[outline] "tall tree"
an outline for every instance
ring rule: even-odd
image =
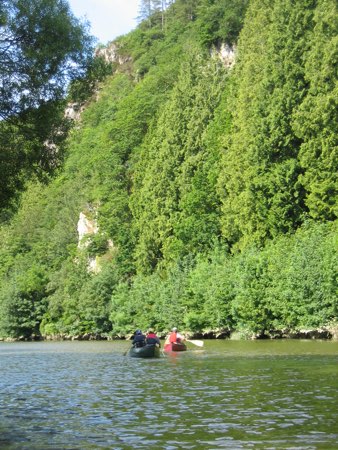
[[[150,27],[157,24],[160,19],[162,31],[165,27],[165,12],[167,8],[171,2],[167,0],[140,0],[139,7],[139,19],[140,21],[144,20],[148,22],[149,26]]]
[[[92,58],[92,49],[93,39],[88,35],[87,24],[82,23],[72,15],[67,0],[33,0],[29,2],[22,0],[7,0],[1,5],[0,40],[0,117],[4,119],[21,113],[30,108],[34,108],[64,96],[69,81],[78,77],[85,72],[88,60]]]
[[[55,148],[44,144],[48,141],[60,140],[60,129],[63,118],[62,103],[68,86],[71,81],[84,75],[87,67],[93,58],[93,39],[88,33],[87,24],[82,23],[73,16],[66,0],[5,0],[0,7],[0,158],[1,164],[0,207],[8,206],[12,196],[23,183],[23,169],[35,172],[36,168],[42,169],[55,167]]]
[[[142,21],[144,20],[148,22],[150,28],[152,25],[152,16],[156,10],[156,0],[155,2],[155,6],[153,0],[141,0],[139,6],[139,15],[138,19]]]
[[[302,221],[304,212],[304,192],[299,182],[301,171],[298,156],[301,141],[292,128],[293,114],[304,97],[307,87],[304,72],[303,58],[309,47],[309,41],[312,31],[313,1],[309,0],[295,5],[293,1],[261,1],[253,0],[250,4],[240,41],[238,63],[236,69],[236,78],[235,101],[232,106],[233,114],[233,126],[231,136],[225,148],[222,181],[224,203],[223,212],[223,233],[226,238],[242,247],[253,241],[262,244],[265,240],[297,228]]]
[[[309,49],[305,56],[305,78],[309,88],[306,96],[294,115],[294,128],[297,136],[303,141],[300,150],[299,158],[303,173],[300,181],[306,193],[306,203],[310,216],[318,220],[335,220],[338,215],[338,73],[337,69],[338,59],[338,6],[336,0],[319,0],[314,15],[314,27]]]
[[[225,43],[232,45],[236,42],[240,31],[242,27],[245,14],[249,1],[247,0],[200,0],[197,9],[197,20],[200,32],[199,32],[201,43],[208,45]]]
[[[168,262],[189,253],[194,253],[209,247],[213,236],[218,234],[219,227],[218,206],[219,202],[215,191],[214,162],[215,155],[208,153],[203,137],[206,128],[212,120],[214,108],[220,102],[220,93],[224,84],[224,71],[217,62],[209,59],[207,65],[198,50],[191,48],[191,52],[184,63],[176,85],[156,124],[142,147],[137,166],[134,169],[134,190],[131,200],[131,207],[134,218],[134,229],[137,243],[135,252],[137,265],[140,271],[151,270],[164,260]]]

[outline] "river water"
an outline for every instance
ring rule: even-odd
[[[314,341],[212,341],[206,341],[203,351],[189,343],[189,351],[147,360],[131,358],[124,355],[129,346],[126,341],[104,342],[68,342],[0,343],[0,449],[153,449],[157,450],[194,449],[338,449],[338,342]]]

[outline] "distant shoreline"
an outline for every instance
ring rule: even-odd
[[[215,340],[281,340],[294,339],[317,340],[338,340],[338,329],[318,328],[320,329],[294,330],[277,330],[253,334],[240,331],[217,331],[199,332],[193,333],[185,331],[185,335],[192,339]],[[22,336],[17,338],[5,337],[0,337],[0,342],[16,342],[51,341],[113,341],[130,340],[133,335],[106,335],[91,333],[86,333],[81,335],[46,335],[48,336],[35,335],[27,337]],[[158,333],[161,340],[164,340],[166,335],[165,333]]]

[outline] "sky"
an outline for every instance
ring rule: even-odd
[[[91,26],[90,30],[91,34],[98,38],[99,42],[105,44],[119,36],[127,33],[137,27],[137,21],[139,0],[67,0],[73,13],[78,18],[84,18],[88,20]]]

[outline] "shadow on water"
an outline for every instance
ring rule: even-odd
[[[124,356],[130,342],[107,342],[0,343],[0,416],[0,448],[11,450],[22,449],[147,449],[151,447],[158,449],[323,449],[338,449],[338,375],[338,342],[313,341],[206,341],[203,350],[189,344],[189,351],[175,354],[167,354],[158,359],[141,359]]]

